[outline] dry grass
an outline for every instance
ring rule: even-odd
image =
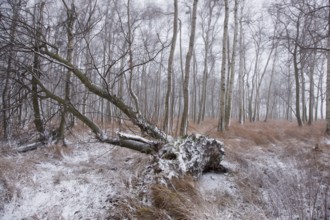
[[[180,179],[172,179],[167,186],[160,184],[155,184],[151,185],[150,192],[152,206],[141,203],[142,198],[138,196],[131,198],[124,199],[118,202],[117,207],[118,212],[112,215],[112,218],[117,219],[131,219],[148,220],[159,219],[163,220],[168,219],[188,220],[195,219],[201,219],[200,216],[203,204],[203,200],[196,187],[194,181],[190,176]]]
[[[10,181],[10,170],[14,170],[14,168],[13,164],[9,163],[5,160],[2,158],[0,158],[0,171],[1,169],[0,176],[0,213],[3,209],[4,204],[10,202],[14,196],[16,190],[13,184],[14,183]]]
[[[194,125],[190,127],[197,133],[205,133],[209,135],[223,140],[225,144],[226,157],[225,160],[236,166],[235,170],[228,169],[236,186],[240,193],[239,198],[236,198],[236,203],[229,200],[225,204],[218,200],[219,207],[227,207],[225,209],[238,210],[242,216],[236,218],[251,219],[263,219],[267,218],[292,219],[296,218],[303,219],[324,219],[327,212],[329,217],[330,192],[329,188],[330,180],[329,174],[330,166],[330,146],[324,143],[324,139],[325,121],[315,122],[312,126],[305,125],[299,128],[295,122],[279,121],[248,123],[241,125],[237,123],[232,124],[230,130],[223,132],[216,132],[217,121],[208,120],[199,125]]]
[[[159,209],[166,211],[167,215],[171,216],[171,218],[176,219],[196,219],[194,218],[197,214],[197,209],[202,203],[201,199],[201,195],[200,195],[195,187],[194,180],[188,176],[182,179],[178,179],[176,178],[172,179],[169,187],[162,185],[157,184],[151,187],[153,202],[154,206]]]
[[[213,201],[205,201],[198,188],[190,176],[182,179],[172,179],[167,187],[159,184],[152,185],[150,190],[152,201],[151,206],[144,203],[145,193],[141,188],[141,183],[145,181],[146,169],[152,158],[127,149],[116,147],[111,150],[111,157],[115,164],[103,164],[93,165],[97,157],[92,160],[79,163],[74,165],[78,175],[84,174],[94,170],[105,175],[109,170],[126,174],[117,176],[118,181],[124,184],[123,188],[134,197],[122,198],[115,207],[117,214],[110,219],[210,219],[213,217],[205,217],[204,213],[212,213],[221,219],[221,213],[227,210],[234,213],[234,219],[292,219],[296,218],[305,219],[321,218],[325,216],[326,209],[330,209],[330,192],[329,187],[330,179],[329,175],[330,165],[330,147],[322,141],[325,125],[323,121],[314,123],[311,127],[306,125],[300,128],[294,122],[278,121],[248,123],[241,125],[233,123],[230,130],[221,133],[216,131],[216,120],[208,119],[200,125],[190,123],[190,132],[206,134],[224,141],[226,154],[225,160],[230,164],[234,164],[237,168],[229,169],[228,176],[238,194],[234,196],[231,191],[222,190],[211,192],[214,197]],[[37,163],[62,160],[66,156],[72,154],[72,148],[66,148],[56,145],[51,145],[20,155],[16,154],[9,146],[0,148],[0,209],[0,213],[3,208],[1,204],[7,203],[15,197],[19,197],[19,189],[15,188],[15,182],[25,176],[29,176]],[[64,182],[61,171],[52,177],[53,184],[57,186]],[[72,132],[75,134],[88,133],[88,128],[77,125]],[[28,157],[29,159],[20,160],[19,157]],[[113,131],[116,126],[106,128]]]
[[[33,160],[22,160],[18,159],[13,156],[14,152],[12,150],[8,150],[6,155],[1,155],[0,158],[0,212],[3,208],[4,204],[8,203],[15,197],[20,197],[20,189],[16,187],[16,182],[20,182],[20,179],[24,178],[30,175],[37,161],[32,159]]]
[[[153,185],[152,190],[153,202],[155,207],[166,211],[169,215],[170,216],[175,219],[191,219],[190,215],[191,209],[191,201],[181,194],[162,185]]]
[[[207,120],[200,125],[190,123],[189,132],[206,134],[223,140],[226,147],[226,161],[236,165],[237,169],[229,169],[228,174],[238,193],[237,195],[221,190],[212,192],[212,199],[206,202],[196,187],[194,181],[187,179],[173,179],[167,187],[163,185],[153,185],[151,189],[153,201],[151,206],[141,205],[140,201],[123,202],[121,206],[126,213],[126,218],[149,219],[221,219],[222,213],[226,213],[228,217],[232,214],[234,219],[290,219],[297,218],[304,219],[323,218],[328,207],[324,205],[330,195],[330,190],[324,187],[330,182],[328,173],[330,169],[329,160],[329,147],[322,142],[325,125],[323,121],[314,123],[311,127],[306,125],[300,128],[294,122],[280,121],[249,123],[242,125],[233,122],[230,130],[221,133],[216,131],[216,120]],[[127,187],[134,187],[134,181],[144,176],[138,174]],[[113,152],[121,158],[121,152]]]
[[[148,206],[139,206],[138,208],[137,206],[136,216],[138,220],[148,220],[163,219],[161,220],[171,219],[170,216],[168,216],[164,210],[158,209],[153,208]]]
[[[199,125],[192,123],[190,123],[189,131],[192,133],[199,133],[208,135],[217,138],[223,139],[225,142],[234,140],[238,141],[238,139],[244,142],[243,145],[248,146],[265,146],[279,143],[293,139],[306,142],[317,142],[321,140],[324,135],[325,127],[325,121],[319,121],[315,122],[311,125],[305,125],[302,127],[298,127],[297,123],[283,120],[264,122],[257,122],[253,123],[247,122],[242,125],[236,122],[232,123],[229,130],[222,132],[217,132],[217,120],[208,119]],[[237,143],[237,147],[242,145],[241,143]]]

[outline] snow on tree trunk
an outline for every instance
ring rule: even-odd
[[[167,216],[161,219],[194,219],[191,215],[193,207],[187,207],[185,202],[190,201],[189,195],[186,197],[179,191],[183,190],[183,194],[192,194],[198,197],[193,186],[186,180],[197,179],[205,172],[211,171],[216,172],[221,172],[225,171],[221,163],[224,157],[224,144],[220,141],[205,136],[193,134],[164,145],[160,146],[158,151],[152,154],[153,159],[151,160],[149,165],[145,166],[138,178],[133,178],[129,186],[129,193],[136,196],[125,195],[125,192],[120,193],[113,198],[109,208],[109,219],[130,219],[134,216],[138,216],[143,217],[138,219],[146,219],[145,217],[151,215],[150,219],[159,219],[159,216]],[[132,135],[133,140],[143,143],[149,142]],[[125,134],[124,137],[131,140],[130,136]]]
[[[222,171],[223,169],[222,165],[220,164],[224,157],[224,144],[219,141],[205,136],[197,135],[193,134],[182,139],[179,139],[172,143],[167,144],[162,147],[157,153],[155,162],[154,167],[155,175],[159,183],[164,183],[164,180],[174,177],[180,178],[186,175],[190,175],[196,179],[201,176],[202,172],[213,171]]]

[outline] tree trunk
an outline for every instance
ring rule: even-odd
[[[315,104],[315,116],[314,114],[315,119],[313,120],[317,121],[319,117],[319,108],[322,113],[323,107],[323,93],[324,95],[323,88],[324,71],[323,68],[320,72],[319,78],[318,81],[317,92]],[[321,59],[321,66],[325,66],[326,56],[325,57]],[[322,119],[323,119],[323,114],[320,114]],[[320,109],[319,107],[320,105]]]
[[[265,117],[264,122],[267,122],[268,121],[270,105],[271,94],[272,90],[273,82],[275,71],[275,66],[277,59],[278,54],[277,51],[277,45],[275,48],[274,59],[273,57],[273,62],[272,66],[270,79],[268,89],[267,101],[266,108],[266,113]]]
[[[163,126],[163,130],[167,133],[169,133],[169,122],[170,104],[174,106],[174,103],[170,103],[170,99],[172,92],[172,85],[173,65],[174,55],[176,44],[178,25],[178,1],[174,0],[174,12],[173,29],[173,33],[170,51],[170,53],[168,61],[168,65],[167,84],[167,90],[165,100],[165,110]]]
[[[70,9],[66,3],[65,0],[62,0],[63,3],[66,9],[67,15],[66,27],[67,33],[67,43],[66,60],[71,63],[72,63],[73,59],[74,41],[74,35],[73,30],[75,22],[76,17],[75,12],[75,6],[73,2]],[[67,104],[63,106],[63,111],[62,111],[60,124],[58,141],[57,142],[65,146],[66,146],[65,140],[64,135],[65,137],[65,130],[68,112],[67,108]],[[65,95],[64,93],[66,103],[70,103],[71,89],[71,71],[69,70],[68,69],[65,78]]]
[[[314,73],[316,62],[316,50],[312,52],[312,58],[310,64],[310,69],[309,76],[310,80],[309,87],[309,112],[308,121],[308,125],[312,125],[313,120],[314,104],[315,100],[314,93]]]
[[[133,90],[132,81],[133,83],[133,71],[134,67],[133,60],[133,53],[132,49],[133,41],[133,36],[131,24],[130,13],[130,0],[127,0],[127,22],[128,30],[127,39],[128,45],[129,63],[129,81],[128,85],[129,93],[132,99],[133,99],[133,103],[136,111],[140,113],[138,97],[137,96]]]
[[[142,170],[133,190],[132,194],[138,194],[140,198],[139,201],[134,200],[134,206],[130,206],[129,213],[124,216],[128,219],[134,219],[139,215],[138,219],[195,219],[193,207],[198,207],[199,199],[200,194],[196,193],[193,185],[194,180],[198,179],[204,172],[224,172],[227,170],[220,163],[224,156],[223,143],[203,136],[190,135],[184,139],[179,140],[165,146],[156,154],[154,154],[153,161]],[[123,200],[120,198],[113,202],[110,214],[106,219],[122,219],[123,215],[118,209]],[[185,206],[185,197],[180,196],[181,192],[185,195],[191,194],[196,196],[194,202],[197,206]],[[159,208],[160,212],[152,213],[155,207]],[[179,206],[173,206],[173,204],[184,204],[183,209]],[[148,210],[145,212],[141,212],[141,210]],[[189,200],[189,204],[193,201]]]
[[[300,111],[300,90],[299,73],[297,55],[298,46],[296,44],[294,50],[293,54],[294,70],[295,81],[296,93],[296,116],[299,128],[300,127],[302,126],[302,123]]]
[[[178,99],[178,104],[177,119],[175,133],[175,135],[178,135],[180,131],[180,122],[181,110],[182,104],[181,99],[183,91],[182,87],[183,87],[184,76],[184,72],[183,55],[182,38],[182,23],[180,19],[179,18],[180,32],[180,37],[179,41],[180,45],[179,49],[180,59],[180,84],[178,85],[179,91],[179,95],[177,96],[181,98]]]
[[[306,88],[305,88],[306,86],[305,77],[304,73],[305,74],[303,70],[305,67],[304,63],[303,66],[302,64],[300,69],[301,81],[301,103],[302,109],[301,107],[302,115],[301,113],[303,123],[306,123],[307,121],[307,117],[306,100],[306,92],[305,94]]]
[[[240,28],[239,47],[239,77],[238,81],[239,83],[238,87],[239,95],[239,123],[242,124],[244,123],[244,95],[243,91],[244,83],[243,79],[244,67],[244,45],[243,34],[244,36],[243,29],[243,18],[244,2],[241,7],[240,18],[239,22]]]
[[[32,85],[32,103],[34,115],[34,122],[36,129],[38,132],[41,140],[44,140],[44,129],[43,122],[41,116],[39,101],[38,92],[38,88],[35,77],[33,75],[32,77],[31,83]],[[42,35],[43,16],[43,12],[45,4],[46,3],[42,1],[40,4],[40,8],[37,9],[37,5],[36,4],[34,9],[35,11],[34,16],[35,14],[35,22],[36,30],[35,37],[36,35],[35,44],[35,50],[39,52],[40,43]],[[34,55],[34,59],[33,70],[37,76],[38,77],[40,77],[41,69],[40,60],[39,56],[36,52]]]
[[[257,106],[260,99],[260,88],[264,77],[267,71],[268,66],[271,58],[272,56],[273,50],[275,49],[275,45],[273,41],[273,44],[271,50],[269,54],[264,68],[261,76],[259,80],[258,84],[256,88],[256,96],[255,101],[256,99],[254,109],[255,109],[255,113],[253,117],[253,121],[256,121],[256,117],[256,113],[258,106]],[[258,120],[260,118],[258,117],[257,117]]]
[[[214,41],[214,36],[209,34],[212,33],[212,25],[213,11],[216,5],[216,1],[210,1],[208,5],[208,18],[206,28],[203,24],[202,28],[203,34],[202,32],[202,37],[204,45],[204,50],[203,69],[203,73],[202,84],[200,100],[200,105],[197,122],[198,124],[202,121],[203,121],[205,117],[205,113],[207,97],[207,90],[209,75],[211,71],[212,68],[209,69],[209,56],[211,56],[211,62],[213,62],[212,46]]]
[[[170,108],[169,127],[169,131],[172,131],[167,134],[169,134],[173,135],[174,133],[173,128],[174,124],[175,112],[176,101],[175,97],[176,93],[175,90],[176,86],[176,82],[175,77],[172,77],[172,94],[170,98],[171,98],[170,104],[171,102]],[[178,101],[179,105],[181,104]]]
[[[140,112],[135,111],[120,98],[113,94],[109,93],[110,91],[105,90],[91,82],[89,78],[82,72],[71,63],[57,54],[53,53],[46,49],[40,52],[46,55],[50,58],[55,60],[70,70],[90,92],[102,98],[106,99],[116,106],[119,109],[131,120],[133,124],[137,126],[143,131],[147,134],[154,138],[156,138],[164,141],[168,141],[168,135],[152,124],[142,116]]]
[[[228,0],[224,0],[225,4],[225,9],[224,26],[222,44],[222,54],[221,79],[220,98],[220,106],[219,119],[217,131],[224,131],[225,129],[225,109],[226,99],[225,101],[226,93],[226,75],[227,55],[227,45],[228,31],[228,27],[229,11]]]
[[[269,61],[272,51],[271,51],[267,60],[266,66],[263,72],[260,74],[262,74],[260,77],[259,67],[260,63],[260,57],[262,54],[261,37],[260,32],[258,32],[258,39],[255,39],[255,44],[257,45],[256,54],[256,58],[255,62],[252,88],[250,100],[250,113],[251,113],[250,117],[250,121],[251,121],[255,122],[258,118],[258,110],[260,105],[259,104],[260,100],[259,99],[259,88],[261,84],[262,80],[263,77],[266,71],[266,67],[268,66]],[[252,102],[254,99],[253,108],[252,106]],[[255,91],[255,95],[253,99],[253,94]]]
[[[328,51],[326,52],[327,54],[327,74],[326,91],[326,124],[327,122],[326,128],[326,132],[329,136],[330,134],[330,26],[328,25],[328,32],[327,43],[327,47]],[[330,23],[330,0],[328,2],[329,9],[328,7],[328,23],[329,25]]]
[[[192,97],[191,108],[190,108],[192,112],[191,115],[192,119],[196,124],[197,120],[197,91],[199,87],[198,85],[197,87],[197,82],[198,66],[196,56],[195,50],[193,53],[193,69],[192,74],[193,72],[192,93]]]
[[[189,86],[190,70],[190,66],[195,40],[196,25],[197,15],[197,6],[198,0],[194,0],[193,5],[192,13],[191,30],[189,42],[189,46],[188,51],[186,56],[185,67],[185,73],[183,85],[183,94],[184,100],[183,111],[181,120],[180,131],[180,135],[183,135],[182,136],[187,134],[188,122],[189,102]]]
[[[10,92],[11,82],[10,78],[13,71],[14,62],[13,64],[15,54],[12,49],[13,48],[16,35],[18,20],[19,12],[21,5],[21,1],[18,1],[17,4],[13,4],[12,7],[13,13],[10,26],[10,32],[9,53],[7,63],[3,88],[2,93],[2,118],[3,132],[3,136],[5,140],[9,138],[10,137],[11,129],[10,115],[9,112],[11,107],[10,100]]]
[[[164,53],[162,52],[160,56],[160,62],[158,66],[158,71],[156,72],[155,87],[153,109],[154,107],[153,115],[152,119],[155,124],[158,124],[158,122],[160,115],[160,105],[161,87],[161,82],[162,66]]]
[[[238,0],[235,0],[234,13],[234,33],[232,55],[230,66],[230,72],[228,89],[227,94],[228,92],[227,101],[226,99],[227,105],[226,103],[225,118],[225,128],[229,130],[231,117],[232,111],[232,96],[234,84],[235,72],[236,51],[237,45],[238,25],[237,13],[238,9]]]
[[[258,81],[258,63],[260,50],[260,46],[261,45],[257,44],[256,53],[256,58],[254,66],[254,72],[252,78],[252,86],[248,102],[249,102],[248,104],[249,116],[249,120],[250,122],[254,122],[255,109],[253,108],[253,99],[255,102],[259,101],[255,98],[257,97],[256,95],[254,96],[256,89],[255,89],[257,85],[256,85]],[[254,105],[255,107],[256,105],[256,104]]]
[[[291,71],[289,68],[289,73],[287,83],[287,89],[288,87],[287,94],[288,94],[287,97],[288,99],[286,105],[287,103],[286,110],[286,118],[287,120],[291,120],[292,118],[292,101],[293,99],[292,94],[293,96],[292,84]]]

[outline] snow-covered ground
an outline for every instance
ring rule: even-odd
[[[111,219],[112,213],[116,210],[120,212],[120,207],[115,207],[117,201],[128,196],[134,197],[135,190],[130,190],[134,185],[135,180],[143,177],[143,171],[151,159],[150,157],[127,149],[96,143],[91,143],[87,134],[72,139],[67,150],[54,146],[50,146],[20,154],[9,150],[3,151],[0,160],[0,219],[4,220],[21,219]],[[293,140],[274,143],[264,146],[243,146],[246,142],[238,137],[227,142],[227,156],[222,163],[228,169],[228,173],[206,173],[198,180],[196,187],[200,192],[206,204],[199,210],[206,219],[310,219],[325,219],[325,214],[330,215],[329,163],[330,159],[329,150],[329,140],[323,140],[320,144],[320,148],[316,149],[308,142]]]
[[[0,219],[6,220],[21,219],[103,219],[109,215],[110,207],[113,202],[120,194],[124,194],[127,189],[125,183],[136,171],[139,161],[147,160],[146,156],[135,153],[128,150],[97,143],[79,144],[71,143],[68,149],[62,149],[52,146],[43,149],[39,149],[22,154],[11,154],[2,156],[0,164],[1,169],[0,182],[0,195],[9,197],[0,204]]]
[[[308,142],[300,142],[294,139],[286,142],[261,147],[259,146],[246,147],[245,149],[240,148],[230,152],[223,164],[228,169],[228,173],[224,174],[209,173],[204,175],[199,181],[200,190],[207,201],[217,205],[214,213],[215,219],[323,219],[330,219],[330,175],[330,157],[329,140],[324,140],[319,144],[323,147],[317,149]],[[234,140],[239,143],[242,140]]]

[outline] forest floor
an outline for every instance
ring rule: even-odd
[[[280,121],[249,123],[243,125],[233,124],[230,130],[223,133],[216,132],[216,125],[211,120],[199,125],[190,125],[190,132],[204,134],[222,140],[225,144],[226,157],[222,163],[227,169],[227,173],[205,173],[198,181],[191,183],[195,193],[186,195],[186,202],[181,204],[190,212],[191,219],[330,219],[330,139],[324,137],[325,122],[318,122],[311,126],[300,128],[293,122]],[[137,197],[135,187],[145,168],[152,158],[146,155],[123,148],[97,143],[89,132],[77,127],[68,138],[69,147],[63,148],[53,145],[24,153],[18,153],[14,150],[17,143],[2,143],[0,150],[0,219],[6,220],[17,219],[113,219],[114,212],[129,212],[131,198]],[[137,219],[148,219],[140,209]],[[198,194],[198,202],[194,199]],[[165,210],[172,216],[170,210]]]

